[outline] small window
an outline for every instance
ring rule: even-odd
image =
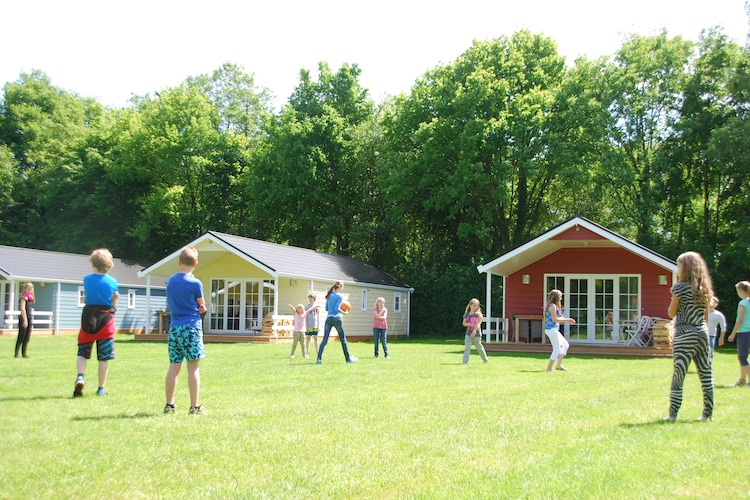
[[[367,289],[363,289],[361,293],[361,311],[365,312],[368,308],[368,291]]]
[[[394,313],[401,313],[401,293],[394,293]]]
[[[78,307],[84,307],[85,305],[85,298],[86,300],[85,293],[85,289],[83,286],[79,286],[78,289]]]
[[[129,291],[128,289],[127,301],[127,305],[128,309],[135,309],[136,307],[136,290],[130,289]]]

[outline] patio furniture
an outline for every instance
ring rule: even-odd
[[[635,330],[625,330],[625,332],[629,337],[626,343],[626,346],[646,347],[651,343],[653,336],[652,330],[653,326],[659,318],[658,317],[642,316]]]

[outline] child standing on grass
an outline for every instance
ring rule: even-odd
[[[376,299],[376,300],[373,312],[373,325],[374,347],[374,357],[379,358],[379,344],[382,343],[385,359],[390,359],[389,356],[387,341],[387,310],[385,306],[385,300],[382,296]]]
[[[480,355],[483,362],[487,364],[488,358],[481,342],[481,324],[483,320],[483,315],[481,311],[479,299],[472,298],[466,307],[462,325],[466,327],[465,334],[465,346],[463,358],[463,363],[468,364],[470,353],[472,343]]]
[[[667,314],[674,320],[673,358],[673,375],[670,390],[670,403],[668,416],[664,417],[665,421],[674,422],[682,403],[684,379],[690,362],[694,360],[703,392],[703,411],[698,420],[711,420],[714,403],[714,387],[708,339],[707,321],[709,305],[713,296],[712,280],[704,259],[697,252],[687,252],[680,255],[677,260],[677,281],[671,290],[672,295]]]
[[[33,310],[32,306],[35,302],[34,291],[34,287],[32,283],[25,283],[23,287],[21,295],[19,299],[19,311],[20,313],[18,322],[19,326],[17,339],[15,347],[15,358],[19,358],[19,349],[24,359],[29,357],[27,354],[27,348],[33,328]]]
[[[726,331],[726,319],[723,313],[715,308],[719,305],[719,300],[717,297],[713,297],[709,306],[708,326],[709,340],[709,347],[711,356],[713,359],[713,352],[716,345],[717,333],[717,327],[719,330],[720,338],[723,339]]]
[[[328,341],[331,329],[334,328],[337,330],[345,359],[347,363],[355,363],[359,359],[350,355],[342,322],[342,314],[341,306],[343,298],[340,292],[343,291],[344,285],[342,281],[336,281],[329,289],[326,295],[326,305],[327,317],[325,323],[324,336],[319,349],[317,357],[316,364],[322,364],[322,356]]]
[[[119,295],[117,281],[108,274],[114,264],[112,255],[107,249],[102,248],[93,251],[90,257],[90,261],[95,272],[84,277],[85,305],[83,309],[81,323],[78,338],[77,376],[73,396],[78,397],[82,396],[85,385],[84,374],[88,360],[91,356],[94,342],[97,346],[97,358],[99,363],[98,374],[98,388],[95,395],[104,396],[108,393],[104,390],[108,374],[108,361],[115,358],[115,323],[114,316]]]
[[[288,305],[293,311],[294,316],[293,319],[293,344],[291,352],[291,358],[294,358],[297,345],[298,342],[305,358],[307,357],[304,342],[304,338],[306,330],[306,316],[303,304],[299,304],[295,307],[290,304]]]
[[[308,304],[304,307],[307,314],[306,319],[307,332],[306,332],[304,356],[305,358],[309,357],[310,352],[309,348],[311,339],[313,339],[315,344],[316,354],[317,356],[318,348],[318,342],[317,337],[319,329],[319,306],[314,305],[318,297],[313,293],[308,294]]]
[[[556,360],[557,362],[557,370],[564,371],[568,371],[562,364],[563,360],[566,356],[569,344],[563,333],[560,332],[560,323],[568,323],[572,325],[576,323],[575,319],[571,318],[566,318],[562,316],[562,301],[563,293],[559,290],[553,288],[548,295],[547,301],[545,305],[545,335],[548,337],[553,348],[546,371],[550,373]]]
[[[736,284],[737,295],[741,299],[738,305],[736,320],[732,332],[729,337],[730,342],[737,340],[737,354],[740,366],[740,378],[735,382],[734,387],[743,387],[750,384],[750,364],[748,361],[748,356],[750,345],[750,282],[746,281],[741,281]],[[720,347],[724,344],[724,334],[722,333],[719,342]]]
[[[189,414],[202,414],[206,412],[205,408],[199,403],[200,383],[199,362],[205,355],[203,339],[202,316],[207,310],[204,299],[202,282],[192,275],[198,264],[198,252],[192,245],[182,248],[178,261],[179,271],[170,277],[166,286],[167,301],[170,314],[170,325],[168,337],[168,351],[170,364],[165,382],[166,402],[164,413],[171,414],[176,410],[174,402],[176,387],[183,360],[187,362],[190,403]]]

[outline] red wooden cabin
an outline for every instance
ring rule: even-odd
[[[549,291],[556,288],[563,292],[564,315],[576,318],[577,325],[561,325],[571,344],[621,344],[626,332],[641,316],[667,317],[671,286],[676,278],[676,262],[582,217],[575,217],[525,244],[478,268],[479,273],[486,273],[488,295],[485,301],[485,315],[507,319],[508,340],[534,342],[543,341],[541,318],[546,297]],[[489,296],[494,277],[502,277],[503,303],[499,310],[493,309]],[[613,323],[604,322],[608,312],[613,313]]]

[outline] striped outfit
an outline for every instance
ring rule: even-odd
[[[675,327],[673,349],[673,361],[674,369],[670,392],[670,401],[669,416],[675,418],[682,404],[683,388],[684,379],[690,362],[694,360],[701,384],[703,395],[703,410],[702,415],[705,419],[712,417],[714,402],[714,384],[712,375],[711,356],[708,344],[708,332],[705,320],[705,306],[696,305],[693,300],[691,284],[687,282],[677,282],[672,289],[672,293],[680,299],[677,313],[674,319]]]

